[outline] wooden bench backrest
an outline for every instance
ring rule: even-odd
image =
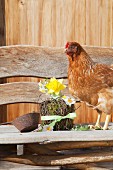
[[[23,76],[27,77],[48,78],[54,77],[59,78],[67,78],[68,59],[67,58],[65,53],[64,52],[64,48],[52,48],[36,46],[26,46],[19,45],[15,46],[10,46],[0,47],[0,79],[11,77],[23,77]],[[38,83],[34,82],[11,82],[13,83],[8,83],[0,84],[0,105],[16,103],[39,103],[45,100],[45,95],[38,91]],[[113,64],[113,48],[107,48],[93,47],[83,46],[84,48],[94,61],[101,63],[104,63],[109,65]],[[68,88],[67,90],[65,93],[68,93]]]

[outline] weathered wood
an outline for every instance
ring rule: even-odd
[[[111,162],[100,162],[96,163],[91,163],[79,164],[75,164],[62,166],[62,169],[65,169],[63,170],[67,169],[72,170],[70,169],[75,170],[112,170],[113,166],[113,163]]]
[[[0,134],[4,133],[8,134],[6,133],[15,133],[13,134],[18,133],[19,133],[19,131],[15,126],[11,125],[0,125]]]
[[[4,155],[2,156],[7,155],[16,154],[17,152],[16,145],[12,144],[14,145],[9,145],[5,144],[7,145],[0,145],[0,154],[1,156]]]
[[[42,142],[42,143],[46,141],[47,142],[63,142],[65,141],[80,142],[78,141],[83,142],[88,141],[86,142],[92,141],[90,142],[100,141],[104,141],[108,142],[109,141],[113,141],[113,130],[103,130],[105,131],[100,130],[84,131],[62,131],[44,132],[38,132],[20,133],[12,133],[14,132],[8,133],[3,133],[3,129],[2,131],[2,134],[0,131],[0,144],[18,144],[29,143],[33,143]],[[6,127],[9,128],[10,131],[10,125]],[[2,129],[2,126],[0,126],[0,130],[1,129]],[[9,139],[10,137],[10,141]]]
[[[83,164],[77,164],[65,165],[61,167],[65,170],[66,169],[71,169],[74,170],[72,169],[79,170],[89,170],[87,169],[91,170],[95,170],[94,167],[95,169],[95,164],[97,163],[87,163]],[[99,169],[97,170],[101,170],[103,169]],[[99,168],[99,167],[98,166],[98,168]]]
[[[5,161],[0,161],[0,170],[18,170],[22,169],[23,170],[61,170],[60,167],[61,166],[35,166],[22,164],[16,163]]]
[[[48,96],[43,93],[39,91],[38,87],[38,83],[34,82],[13,82],[15,83],[10,83],[0,84],[0,105],[6,104],[19,103],[40,103],[45,100],[49,98],[49,94]],[[63,92],[63,94],[67,95],[69,94],[68,89],[68,87],[66,87],[66,88]]]
[[[46,148],[51,149],[49,150],[57,151],[71,149],[80,148],[84,148],[99,147],[109,147],[113,146],[113,141],[89,141],[91,142],[87,141],[86,142],[82,141],[77,142],[69,141],[68,142],[64,141],[66,142],[62,142],[48,143],[46,146]],[[41,145],[45,146],[44,144]],[[36,145],[34,144],[33,144],[31,145]]]
[[[66,58],[67,60],[66,56],[62,56],[63,54],[63,49],[59,48],[58,49],[52,48],[29,46],[16,46],[12,47],[1,47],[0,50],[0,75],[1,79],[3,77],[19,76],[23,76],[46,77],[54,77],[54,76],[58,78],[59,77],[67,77]]]
[[[14,162],[19,163],[31,165],[39,165],[43,166],[45,165],[47,166],[52,165],[56,166],[61,165],[65,165],[81,163],[85,163],[98,162],[102,162],[113,161],[113,154],[112,150],[111,152],[106,152],[100,151],[102,152],[97,152],[84,154],[66,155],[50,156],[44,156],[32,155],[16,156],[18,155],[12,156],[8,156],[0,159],[2,160]]]
[[[7,44],[34,44],[54,46],[63,46],[66,42],[66,40],[75,40],[83,44],[93,45],[106,46],[113,46],[112,31],[113,26],[112,23],[112,0],[104,0],[102,1],[98,0],[84,1],[86,0],[74,1],[70,2],[69,0],[65,0],[65,4],[62,0],[53,0],[55,1],[47,0],[46,1],[40,0],[23,0],[25,1],[13,0],[6,0],[6,11],[5,9],[6,16],[6,36]],[[82,27],[81,25],[82,22]]]
[[[30,170],[59,170],[64,169],[62,170],[69,169],[67,170],[71,169],[82,170],[80,169],[84,170],[82,169],[89,170],[112,170],[113,166],[113,163],[111,162],[107,162],[93,163],[79,164],[75,164],[62,166],[62,169],[61,166],[35,166],[22,164],[16,163],[5,161],[0,161],[0,170],[9,170],[11,169],[16,170],[18,169],[27,170],[25,169]]]
[[[24,102],[29,103],[40,103],[49,97],[47,97],[47,96],[38,90],[38,83],[32,82],[14,82],[16,83],[12,83],[2,84],[0,86],[0,105],[7,104],[16,103],[20,103]]]
[[[17,155],[23,155],[24,153],[24,145],[20,144],[22,145],[17,145]]]
[[[0,76],[1,78],[5,77],[20,76],[25,76],[44,77],[51,77],[62,78],[67,77],[67,73],[68,61],[65,53],[64,52],[64,48],[59,48],[32,46],[9,46],[5,47],[0,47]],[[106,48],[92,47],[84,46],[84,47],[90,56],[97,62],[104,63],[110,65],[113,63],[113,48]]]
[[[59,153],[55,151],[51,150],[46,146],[48,145],[44,145],[36,143],[37,144],[32,145],[34,144],[26,144],[25,147],[27,147],[27,150],[33,152],[31,153],[36,153],[40,155],[59,155]]]
[[[7,121],[7,106],[4,105],[0,105],[0,123]],[[0,85],[7,82],[7,80],[5,78],[3,79],[4,78],[0,79]],[[3,96],[0,97],[2,99]]]

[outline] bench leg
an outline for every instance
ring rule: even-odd
[[[17,144],[17,155],[23,155],[24,153],[24,145],[23,144],[19,144],[18,146]]]

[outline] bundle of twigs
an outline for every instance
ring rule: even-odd
[[[41,115],[45,116],[46,114],[46,116],[49,115],[53,115],[66,116],[67,114],[75,111],[74,106],[75,105],[72,105],[70,106],[66,104],[64,100],[60,99],[51,99],[47,100],[41,103],[40,109]],[[68,118],[64,119],[63,118],[60,122],[56,122],[56,123],[53,130],[57,131],[58,130],[68,130],[72,129],[73,125],[73,120]],[[44,124],[48,124],[52,122],[50,120],[48,121],[44,121]]]

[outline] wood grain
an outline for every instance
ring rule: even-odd
[[[0,123],[8,121],[7,120],[7,106],[3,105],[0,105]],[[0,79],[0,85],[7,82],[6,79]],[[3,97],[3,96],[2,95],[2,97]],[[1,99],[2,99],[2,98],[1,97]]]
[[[16,0],[6,0],[6,37],[7,45],[14,44],[28,44],[50,46],[55,46],[59,47],[64,45],[67,40],[74,40],[79,41],[84,44],[85,44],[85,18],[82,16],[85,16],[85,2],[86,1],[82,0],[80,2],[73,0],[70,1],[68,0],[65,2],[61,0],[52,0],[54,1],[46,0],[42,0],[38,1],[34,0],[24,0],[20,1]],[[77,15],[75,11],[80,11],[81,15]],[[13,7],[15,7],[14,10],[13,9],[12,11]],[[81,28],[81,24],[82,22],[82,26]]]
[[[47,169],[52,170],[60,170],[60,166],[38,166],[26,165],[18,163],[15,163],[7,161],[0,161],[0,170],[12,169],[15,170],[20,169],[27,170],[25,169],[30,170],[49,170]],[[83,166],[82,167],[87,167],[85,165]],[[79,164],[79,167],[81,167],[81,166]]]
[[[45,78],[50,77],[54,77],[55,75],[56,78],[67,77],[67,72],[66,61],[67,57],[63,55],[63,49],[55,49],[41,47],[29,46],[16,46],[14,47],[4,47],[0,48],[1,53],[0,62],[0,67],[1,67],[0,71],[1,79],[3,75],[3,77],[20,76],[44,77]]]
[[[19,156],[8,156],[4,158],[0,159],[3,160],[13,162],[25,164],[32,165],[37,165],[46,166],[53,165],[55,166],[60,165],[64,165],[82,163],[100,162],[102,162],[113,161],[113,152],[105,152],[101,151],[100,153],[97,152],[84,154],[76,155],[78,154],[72,155],[66,155],[44,156],[29,155]]]
[[[85,7],[86,13],[86,17],[85,15],[86,23],[86,44],[89,45],[107,46],[112,46],[113,44],[112,37],[113,29],[112,20],[113,8],[112,10],[113,1],[111,0],[107,1],[105,0],[99,1],[101,0],[92,0],[90,1],[86,0],[86,9]]]
[[[68,165],[72,165],[76,167],[76,164],[80,163],[101,162],[113,161],[113,153],[109,147],[113,145],[113,138],[112,133],[113,130],[99,131],[82,131],[76,132],[78,131],[73,131],[69,132],[69,131],[40,132],[19,133],[14,126],[10,125],[4,125],[0,126],[0,143],[2,147],[3,145],[1,152],[0,161],[1,163],[1,160],[5,161],[14,162],[22,164],[42,166],[48,166],[52,165],[55,166]],[[25,145],[25,152],[26,154],[26,149],[30,151],[31,155],[30,154],[19,156],[15,155],[15,146],[11,145],[12,144],[22,144],[24,143]],[[13,152],[3,152],[3,150],[7,151],[8,147]],[[78,151],[78,148],[84,148],[86,149],[81,150],[79,149]],[[59,135],[63,137],[59,139]],[[68,151],[66,154],[64,150]],[[95,149],[90,147],[96,147]],[[87,148],[91,148],[87,150],[86,148]],[[57,151],[61,151],[61,152],[55,152]],[[100,148],[100,147],[104,147],[105,148]],[[10,140],[8,140],[9,138],[10,136]],[[10,147],[9,145],[5,144],[10,144]],[[35,153],[35,155],[31,154]],[[6,145],[7,147],[4,146]],[[71,149],[70,151],[68,150]],[[64,155],[62,152],[63,151]]]
[[[110,146],[109,142],[112,141],[113,141],[113,130],[103,130],[105,131],[100,130],[84,131],[62,131],[44,132],[37,132],[21,133],[14,131],[13,133],[14,127],[12,128],[13,125],[3,125],[1,126],[0,127],[0,144],[16,144],[31,143],[35,143],[39,142],[43,143],[58,142],[67,142],[65,141],[74,142],[81,142],[81,146],[82,144],[82,142],[94,142],[94,146],[96,141],[99,142],[108,142],[108,146]],[[5,129],[6,129],[6,132],[2,130]],[[7,139],[11,138],[10,139],[10,140]],[[91,146],[90,143],[89,146]],[[60,138],[58,137],[61,136]],[[10,132],[7,132],[8,131]],[[112,143],[111,144],[112,146]]]
[[[57,152],[48,148],[47,145],[42,145],[37,143],[37,144],[34,145],[30,144],[25,145],[25,148],[29,151],[34,154],[34,153],[42,155],[59,155],[61,154]],[[26,147],[27,145],[27,149]]]
[[[8,77],[12,77],[21,76],[49,78],[51,77],[62,78],[66,78],[67,74],[68,62],[66,54],[64,52],[64,48],[57,48],[29,46],[8,46],[6,47],[1,47],[0,50],[0,76],[1,78]],[[92,58],[95,62],[102,63],[110,65],[113,63],[113,48],[105,48],[93,47],[83,46],[84,48],[87,52]]]
[[[54,1],[46,0],[42,0],[38,1],[34,0],[5,0],[5,4],[6,28],[6,41],[7,45],[16,44],[26,44],[39,45],[55,47],[55,46],[59,47],[63,46],[68,41],[72,41],[74,40],[79,42],[82,44],[104,46],[113,46],[112,33],[113,35],[113,26],[112,22],[113,10],[112,8],[113,4],[112,0],[105,1],[107,0],[90,0],[92,1],[86,0],[79,0],[81,1],[73,0],[64,0],[66,1],[58,0],[52,0]]]
[[[38,87],[38,83],[32,82],[14,82],[16,83],[11,83],[1,84],[0,87],[0,105],[8,104],[19,103],[39,103],[37,104],[41,103],[49,98],[49,95],[45,95],[45,94],[39,91]],[[66,88],[63,93],[63,94],[67,95],[69,92],[68,93],[68,88]]]
[[[70,150],[77,149],[83,148],[81,149],[86,148],[87,148],[96,147],[94,148],[99,147],[104,147],[108,148],[113,146],[113,141],[106,141],[108,142],[104,141],[81,141],[77,142],[76,140],[76,142],[72,141],[68,141],[62,142],[63,141],[59,142],[61,141],[58,142],[48,143],[45,145],[46,144],[41,144],[41,147],[45,147],[53,151],[57,151],[68,150],[66,149]],[[40,144],[36,143],[32,144],[30,144],[30,146],[35,147],[33,148],[38,147],[39,147]],[[26,146],[28,144],[24,145]],[[28,145],[29,147],[29,143]]]

